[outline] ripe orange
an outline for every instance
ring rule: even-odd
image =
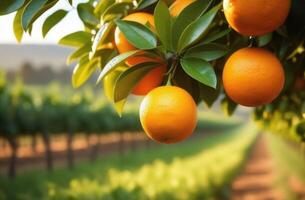
[[[164,74],[166,71],[167,67],[165,63],[164,63],[150,71],[137,85],[134,89],[132,93],[136,95],[144,95],[154,88],[160,85],[162,82]],[[119,53],[124,53],[130,51],[138,49],[131,44],[130,44],[126,38],[123,34],[119,29],[120,28],[116,28],[115,33],[115,43]],[[138,12],[129,15],[124,18],[124,20],[132,21],[137,22],[142,24],[146,24],[149,23],[154,29],[154,19],[153,15],[146,13],[142,12]],[[131,67],[138,64],[145,62],[163,62],[159,60],[143,56],[138,56],[136,57],[129,58],[126,60],[126,64]]]
[[[259,48],[244,48],[237,51],[229,57],[225,65],[223,73],[223,84],[226,92],[231,99],[237,103],[245,106],[249,106],[254,107],[269,103],[271,102],[279,95],[283,88],[285,80],[284,71],[282,66],[279,60],[270,52],[266,50]]]
[[[266,34],[275,30],[283,24],[288,15],[290,8],[291,4],[291,0],[230,0],[223,0],[223,9],[227,20],[229,24],[232,28],[238,32],[243,35],[250,36],[257,36]]]
[[[170,7],[170,12],[173,17],[177,17],[182,11],[184,9],[189,5],[194,2],[196,1],[194,0],[176,0]]]
[[[143,100],[140,107],[140,118],[143,128],[149,137],[152,139],[162,143],[175,143],[183,140],[192,134],[196,126],[197,120],[197,115],[196,104],[190,94],[183,89],[173,86],[164,86],[153,89],[147,96]]]

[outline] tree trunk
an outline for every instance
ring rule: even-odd
[[[52,171],[53,169],[53,159],[52,155],[51,146],[49,135],[47,132],[43,132],[42,137],[43,135],[43,140],[45,147],[46,164],[47,170]]]
[[[18,145],[16,139],[17,138],[11,138],[8,140],[11,150],[11,155],[9,164],[8,175],[11,178],[15,178],[16,174],[16,169],[17,157],[17,153]]]
[[[100,147],[100,137],[98,136],[97,144],[96,142],[92,147],[90,154],[90,159],[92,162],[97,160],[98,154]]]
[[[72,143],[73,145],[73,133],[72,131],[68,131],[67,142],[67,156],[68,166],[71,170],[74,166],[74,157]]]
[[[37,135],[35,134],[32,135],[31,148],[33,153],[37,153]]]

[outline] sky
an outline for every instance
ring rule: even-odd
[[[83,26],[78,16],[76,11],[73,7],[68,4],[67,0],[59,0],[59,2],[42,16],[34,24],[32,34],[31,36],[25,34],[21,44],[56,44],[58,40],[67,34],[83,29]],[[13,44],[17,44],[13,31],[13,23],[15,12],[5,16],[0,16],[0,44],[8,43]],[[64,19],[49,32],[45,39],[42,36],[41,29],[44,21],[48,16],[57,9],[64,9],[70,11]],[[86,0],[74,0],[74,6],[79,3],[88,1]]]

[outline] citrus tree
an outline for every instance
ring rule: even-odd
[[[70,0],[71,10],[75,8],[84,25],[84,30],[75,32],[65,36],[58,43],[77,48],[67,59],[68,63],[77,62],[72,75],[72,85],[76,88],[82,86],[93,73],[98,72],[99,76],[97,82],[102,84],[107,97],[113,104],[120,116],[128,95],[145,96],[140,109],[141,122],[145,131],[151,138],[164,143],[180,142],[192,133],[196,124],[196,104],[203,102],[210,108],[219,97],[226,113],[232,114],[237,105],[255,107],[254,116],[263,126],[276,131],[286,131],[285,135],[300,141],[304,139],[305,130],[304,111],[305,107],[304,100],[304,58],[305,2],[301,0],[248,0],[178,0],[174,1],[156,0],[93,0],[79,4]],[[14,30],[17,40],[21,41],[24,32],[31,33],[35,21],[60,0],[5,0],[0,3],[0,14],[4,15],[15,11]],[[42,32],[44,36],[69,13],[69,10],[57,10],[44,21]]]

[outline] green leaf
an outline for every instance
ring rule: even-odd
[[[77,11],[78,15],[82,21],[86,24],[90,25],[95,26],[99,24],[99,20],[93,15],[94,10],[93,6],[89,3],[82,3],[77,5]]]
[[[101,72],[98,78],[97,83],[101,81],[106,75],[112,71],[117,67],[122,64],[123,64],[126,59],[139,53],[139,51],[137,50],[133,51],[132,51],[121,54],[115,57],[108,62]]]
[[[65,10],[57,10],[57,11],[50,15],[45,21],[43,25],[42,30],[43,37],[45,37],[49,31],[65,17],[68,12]]]
[[[195,21],[197,19],[205,12],[206,12],[209,7],[213,1],[214,0],[198,0],[196,1],[185,8],[178,16],[173,25],[173,29],[172,33],[173,43],[176,50],[178,43],[180,37],[182,33],[188,25]]]
[[[119,115],[121,118],[123,110],[123,109],[126,102],[126,99],[116,102],[114,102],[114,87],[116,82],[118,78],[128,67],[126,66],[121,66],[119,67],[107,75],[103,80],[103,86],[105,95],[109,101],[110,100],[113,103],[116,111]]]
[[[220,88],[220,84],[217,84],[217,85],[216,89],[209,87],[205,85],[199,83],[200,97],[210,109],[214,103],[218,98],[220,94],[221,89]]]
[[[112,20],[120,18],[124,16],[124,14],[128,14],[126,13],[133,8],[133,3],[131,2],[118,2],[112,5],[108,8],[107,8],[103,14],[101,19],[105,22],[112,21]]]
[[[100,60],[99,66],[102,70],[108,62],[118,54],[118,52],[114,49],[108,49],[104,48],[106,49],[100,49],[97,51],[96,51],[94,56],[92,57],[98,57]]]
[[[93,73],[96,69],[98,63],[98,59],[93,59],[89,61],[88,57],[86,56],[82,58],[78,64],[74,69],[72,77],[72,86],[75,88],[77,88],[84,84]]]
[[[210,43],[211,44],[199,45],[201,46],[196,46],[190,49],[185,53],[184,57],[189,57],[198,58],[202,59],[206,61],[212,61],[224,56],[225,55],[226,55],[228,51],[227,47],[223,45]]]
[[[106,0],[102,1],[99,1],[97,5],[94,10],[94,13],[98,16],[104,15],[103,14],[106,10],[107,9],[113,4],[115,3],[115,0],[109,0],[105,1]]]
[[[40,9],[30,21],[28,31],[29,34],[31,34],[33,23],[42,15],[48,10],[54,6],[59,0],[48,0],[44,6]]]
[[[75,51],[70,55],[69,56],[67,59],[67,65],[70,65],[73,61],[78,59],[82,57],[86,54],[88,54],[91,50],[91,45],[86,44]]]
[[[183,31],[178,43],[178,50],[180,53],[183,49],[192,44],[198,40],[205,34],[216,15],[219,10],[221,6],[221,3],[210,10],[202,16],[188,26],[187,26],[185,30]]]
[[[145,63],[141,63],[130,68],[129,68],[120,75],[116,82],[114,89],[114,101],[117,102],[122,100],[126,98],[130,94],[132,90],[143,77],[152,69],[158,66],[159,64],[160,63],[152,62],[147,62]]]
[[[215,41],[225,36],[231,32],[231,29],[226,29],[221,31],[217,30],[216,32],[209,33],[204,39],[204,40],[203,44],[207,44]]]
[[[68,0],[69,3],[72,7],[73,5],[73,0]]]
[[[82,31],[78,31],[73,33],[72,33],[65,36],[58,42],[59,44],[64,45],[76,47],[80,47],[84,45],[84,44],[91,43],[91,39],[92,35],[90,33]]]
[[[221,101],[221,105],[222,109],[226,115],[231,116],[233,114],[237,107],[237,104],[233,102],[230,98],[226,96],[227,97],[224,97]]]
[[[167,5],[161,0],[161,2],[160,0],[155,8],[154,15],[154,19],[156,30],[161,41],[164,46],[169,50],[173,49],[172,48],[171,34],[172,32],[172,22],[171,18]]]
[[[157,2],[159,0],[144,0],[140,1],[140,2],[137,7],[138,10],[141,10],[150,6]]]
[[[101,44],[104,44],[105,41],[108,37],[111,32],[112,28],[114,27],[113,24],[114,23],[106,23],[102,25],[102,26],[97,33],[94,39],[92,46],[92,56],[94,56],[96,51]]]
[[[139,23],[130,21],[117,20],[116,23],[121,32],[122,32],[128,41],[134,46],[139,49],[145,50],[150,49],[156,48],[157,46],[157,40],[155,36],[151,30],[145,26]]]
[[[23,6],[26,1],[27,0],[1,0],[0,7],[0,15],[5,15],[13,12],[19,9]]]
[[[26,6],[22,16],[22,26],[25,31],[28,29],[31,24],[31,22],[32,20],[39,11],[47,2],[47,0],[31,0]]]
[[[19,9],[21,10],[18,10],[14,18],[13,27],[14,33],[16,38],[19,43],[21,42],[23,35],[24,31],[22,27],[22,17],[23,9]]]
[[[181,58],[181,63],[182,67],[187,74],[196,80],[204,84],[213,88],[216,88],[217,84],[217,78],[214,70],[210,63],[201,59],[195,58],[183,58],[182,60]]]
[[[270,43],[272,39],[272,33],[271,33],[261,36],[258,37],[258,46],[261,47],[262,47]]]

